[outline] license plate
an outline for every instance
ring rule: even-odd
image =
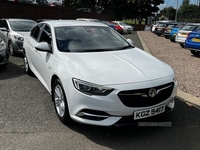
[[[200,39],[198,38],[192,38],[192,41],[195,42],[200,42]]]
[[[163,106],[159,106],[154,108],[144,110],[136,111],[134,113],[134,120],[145,118],[157,115],[163,113],[165,110],[165,105],[161,105]]]
[[[159,28],[158,28],[158,30],[163,30]]]
[[[186,36],[187,36],[187,33],[182,33],[179,35]]]
[[[171,30],[166,30],[169,32],[171,32]]]

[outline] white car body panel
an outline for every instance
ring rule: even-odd
[[[51,26],[52,32],[52,41],[53,45],[52,47],[53,53],[39,51],[34,48],[38,44],[33,38],[32,40],[29,33],[25,38],[23,48],[25,49],[29,62],[30,68],[51,95],[52,90],[51,85],[52,76],[57,76],[60,80],[63,86],[68,102],[70,117],[74,120],[83,123],[94,125],[110,126],[114,124],[124,116],[129,116],[133,115],[134,111],[148,109],[163,105],[172,109],[174,108],[174,98],[176,94],[177,84],[174,80],[175,74],[172,68],[168,65],[138,48],[127,49],[116,51],[94,52],[74,53],[60,52],[56,46],[55,35],[53,30],[53,26]],[[169,98],[152,106],[144,107],[126,107],[121,101],[118,95],[119,91],[124,91],[148,88],[159,86],[170,82],[174,82],[173,92]],[[111,93],[105,96],[91,95],[84,94],[76,89],[71,78],[74,78],[106,87],[114,89]],[[107,118],[100,121],[85,119],[77,115],[81,110],[88,109],[102,111],[111,115]],[[64,25],[58,22],[53,25],[55,26]],[[90,24],[100,26],[105,26],[101,24],[87,23]],[[52,24],[50,20],[48,24]],[[80,21],[78,23],[80,26]],[[68,23],[69,27],[70,23]]]
[[[188,34],[193,31],[189,31],[179,30],[179,32],[177,34],[175,38],[175,42],[177,43],[184,44]],[[184,35],[183,36],[183,34],[184,34]]]

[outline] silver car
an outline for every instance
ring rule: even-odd
[[[179,44],[180,44],[180,45],[183,49],[185,46],[185,41],[187,38],[188,34],[200,27],[200,23],[189,23],[187,24],[179,30],[175,38],[175,42]]]
[[[8,50],[11,55],[15,55],[17,53],[21,53],[23,52],[22,48],[23,44],[24,36],[28,34],[33,27],[34,26],[38,23],[33,20],[27,19],[1,19],[0,22],[0,38],[7,44]]]

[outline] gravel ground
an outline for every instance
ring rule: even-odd
[[[180,90],[198,98],[200,98],[200,57],[197,57],[191,54],[190,51],[180,47],[180,45],[176,43],[171,42],[170,40],[163,37],[160,37],[154,34],[149,31],[139,31],[140,36],[141,36],[149,49],[154,56],[170,65],[174,70],[176,74],[178,81],[178,87]]]

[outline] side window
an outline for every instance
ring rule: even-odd
[[[37,40],[39,34],[42,28],[43,24],[40,24],[36,26],[31,30],[31,34],[30,34],[33,38]]]
[[[8,28],[8,26],[6,21],[5,20],[1,20],[0,23],[0,28],[5,27],[7,30]]]
[[[51,44],[51,31],[49,27],[50,26],[45,25],[45,26],[42,32],[41,36],[39,40],[39,42],[48,42],[46,43]]]

